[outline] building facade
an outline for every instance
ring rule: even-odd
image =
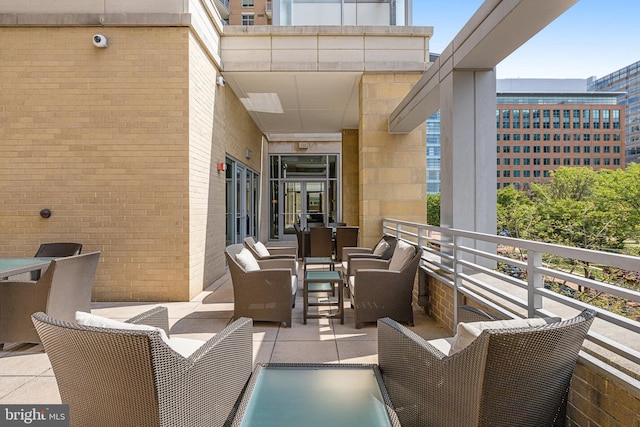
[[[362,26],[366,25],[383,26],[410,26],[412,22],[411,7],[411,0],[354,0],[350,1],[330,0],[326,1],[302,0],[276,0],[272,1],[258,0],[229,0],[229,17],[227,21],[229,25],[274,25],[278,26],[301,25]]]
[[[519,189],[527,189],[530,183],[547,181],[552,171],[560,167],[573,167],[586,166],[594,169],[607,168],[613,169],[624,168],[625,113],[624,108],[616,103],[617,94],[586,92],[563,93],[499,92],[497,96],[496,121],[496,168],[497,189],[511,185]]]
[[[618,92],[617,103],[623,107],[626,113],[625,128],[626,133],[625,156],[626,163],[640,162],[640,61],[637,62],[598,79],[589,79],[589,90],[598,91]]]
[[[354,28],[347,35],[333,27],[225,26],[213,2],[172,0],[152,3],[70,0],[39,5],[17,0],[3,2],[0,8],[0,72],[1,96],[0,131],[1,209],[0,257],[31,257],[41,242],[81,241],[84,250],[102,252],[92,298],[96,301],[188,301],[226,273],[224,246],[250,235],[260,240],[289,237],[285,232],[289,202],[334,218],[360,227],[362,245],[373,245],[379,238],[382,220],[386,216],[419,222],[425,219],[424,125],[407,134],[389,135],[386,118],[429,66],[428,44],[432,27],[402,28],[390,35],[387,28]],[[319,158],[327,161],[324,168],[307,169]],[[96,46],[94,36],[101,35],[108,43]],[[52,210],[49,219],[37,214],[44,208]],[[284,226],[272,231],[273,221]],[[315,184],[325,184],[322,194]]]

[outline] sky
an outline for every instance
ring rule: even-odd
[[[496,78],[570,78],[585,79],[593,76],[600,78],[640,60],[640,0],[580,0],[563,14],[496,66]],[[483,0],[413,0],[413,26],[434,26],[434,34],[430,41],[430,52],[441,53],[483,2]]]

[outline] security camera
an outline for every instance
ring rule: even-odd
[[[99,34],[95,34],[97,35],[94,35],[92,40],[94,45],[95,46],[99,48],[105,48],[108,46],[107,39],[104,35]]]
[[[220,86],[224,86],[226,84],[226,80],[222,76],[218,76],[217,79],[217,84]]]

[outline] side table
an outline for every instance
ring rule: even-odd
[[[341,271],[306,271],[304,277],[304,289],[303,324],[306,324],[308,318],[340,318],[341,324],[344,324],[344,306],[342,285],[343,281]],[[330,298],[327,302],[309,302],[309,292],[327,292],[333,295],[336,284],[338,288],[338,294],[337,301]],[[315,306],[328,306],[337,307],[337,311],[332,314],[310,314],[308,311],[309,307]]]

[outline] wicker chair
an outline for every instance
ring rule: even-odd
[[[398,242],[394,251],[394,255],[388,260],[369,258],[357,258],[350,261],[352,274],[347,278],[351,301],[354,311],[355,328],[359,329],[364,322],[375,322],[380,318],[389,317],[395,320],[413,325],[413,316],[412,297],[415,277],[421,257],[421,251],[417,246]]]
[[[91,327],[57,320],[40,312],[34,314],[32,318],[51,363],[63,403],[69,404],[71,426],[97,426],[101,425],[126,426],[223,426],[235,413],[236,405],[252,370],[252,330],[251,319],[239,319],[207,341],[187,359],[170,348],[161,337],[158,330],[131,330]],[[131,319],[129,323],[146,324],[168,330],[167,308],[158,307]]]
[[[343,248],[348,247],[358,247],[359,227],[355,226],[337,226],[335,234],[335,257],[337,262],[342,262]]]
[[[295,305],[295,300],[297,289],[297,277],[294,273],[296,259],[285,258],[264,260],[256,260],[259,269],[252,271],[247,270],[239,261],[237,256],[244,249],[243,244],[235,244],[227,247],[225,253],[231,276],[234,296],[234,318],[249,317],[259,321],[268,321],[285,322],[286,326],[290,327],[292,322],[292,309]]]
[[[343,247],[341,252],[342,268],[346,277],[352,275],[349,269],[349,258],[376,258],[386,260],[390,259],[393,254],[397,241],[396,237],[387,235],[383,235],[381,239],[371,248],[365,247]]]
[[[311,257],[332,257],[333,253],[333,232],[331,228],[322,226],[320,227],[313,227],[309,229],[310,237],[310,248],[309,253]]]
[[[450,356],[389,318],[378,320],[378,359],[386,387],[402,425],[419,426],[499,426],[564,426],[567,395],[571,378],[581,347],[595,315],[595,311],[587,310],[572,319],[536,326],[507,329],[486,329],[466,347]]]
[[[56,257],[54,258],[72,256],[80,254],[82,249],[82,244],[78,243],[56,242],[52,243],[45,243],[40,245],[34,257]],[[38,270],[31,272],[31,280],[36,281],[40,278],[42,271]]]
[[[257,260],[262,260],[286,258],[293,259],[295,260],[295,268],[294,273],[297,275],[298,266],[297,257],[298,248],[292,246],[288,247],[285,246],[281,247],[276,247],[270,246],[266,248],[270,255],[261,254],[261,251],[256,247],[257,243],[253,237],[244,237],[243,242],[244,246],[250,251]]]
[[[98,263],[100,252],[94,252],[85,254],[61,258],[53,260],[45,272],[38,281],[15,282],[11,281],[0,281],[0,344],[9,343],[40,343],[40,339],[30,319],[31,314],[38,311],[42,311],[61,320],[75,321],[75,311],[90,311],[91,299],[95,275]]]

